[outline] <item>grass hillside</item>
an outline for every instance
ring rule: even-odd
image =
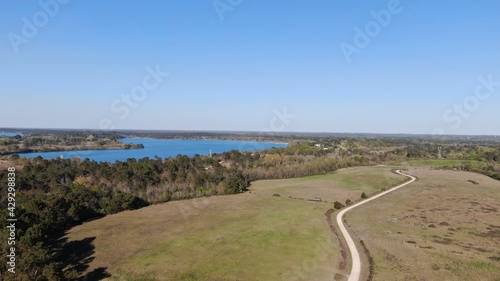
[[[363,240],[374,259],[375,270],[374,280],[500,280],[500,225],[499,221],[500,199],[500,182],[483,175],[466,172],[443,170],[431,170],[427,168],[412,168],[407,172],[418,177],[418,181],[388,195],[353,210],[347,214],[347,221],[351,228],[357,235],[358,240]],[[394,217],[397,221],[393,222]]]
[[[177,201],[113,215],[78,226],[69,231],[67,239],[75,244],[84,241],[91,241],[92,249],[88,262],[88,271],[99,269],[109,272],[111,280],[329,280],[341,278],[350,268],[338,269],[341,256],[338,240],[328,225],[325,214],[332,207],[331,203],[292,199],[287,196],[307,198],[322,196],[330,201],[360,198],[361,192],[370,192],[399,182],[404,178],[392,173],[388,167],[364,167],[342,170],[333,174],[296,179],[263,181],[252,184],[250,193],[236,195]],[[275,193],[281,193],[279,198]]]

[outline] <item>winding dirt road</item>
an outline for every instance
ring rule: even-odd
[[[359,281],[360,276],[361,272],[361,263],[359,253],[353,240],[343,223],[343,217],[346,212],[357,207],[398,189],[411,183],[417,179],[410,175],[403,173],[399,170],[397,170],[396,173],[409,177],[411,180],[390,189],[378,194],[363,201],[359,202],[344,209],[338,213],[337,218],[337,222],[341,231],[341,232],[345,239],[351,253],[352,261],[352,267],[350,275],[347,281]]]

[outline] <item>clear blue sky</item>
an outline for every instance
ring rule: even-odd
[[[113,1],[73,1],[44,10],[39,4],[54,2],[49,0],[35,1],[1,0],[0,19],[0,127],[91,128],[109,127],[125,129],[227,130],[333,132],[483,134],[500,135],[500,0],[471,1],[409,1],[360,1],[321,0],[313,1],[283,0],[229,0]],[[142,87],[144,78],[150,85],[146,96],[138,96],[128,105],[119,99]],[[369,44],[355,45],[356,28],[363,30],[369,27]],[[148,76],[147,67],[170,73],[158,84]],[[390,21],[375,24],[371,11],[383,11],[391,15]],[[358,49],[347,61],[341,46],[342,42]],[[295,117],[282,121],[275,113],[284,109]],[[479,77],[494,81],[483,87]],[[217,12],[214,3],[222,10],[233,3],[231,9]]]

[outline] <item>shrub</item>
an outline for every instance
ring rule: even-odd
[[[369,197],[363,192],[361,195],[361,199],[365,199]]]
[[[337,209],[341,209],[345,206],[343,204],[338,201],[335,201],[334,204],[334,208]]]
[[[352,205],[353,202],[349,199],[347,199],[345,203],[347,206]]]
[[[271,195],[277,197],[282,197],[280,195],[275,193],[276,194]]]

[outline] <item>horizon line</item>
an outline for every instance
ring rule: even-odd
[[[384,133],[362,132],[339,132],[317,131],[283,131],[279,132],[267,131],[237,130],[197,130],[199,129],[191,130],[169,129],[109,129],[75,128],[65,128],[33,127],[0,127],[1,132],[8,130],[10,131],[21,130],[49,130],[72,131],[87,131],[118,132],[171,132],[194,133],[247,133],[267,135],[281,135],[300,134],[305,135],[309,134],[318,135],[372,135],[409,136],[446,137],[492,137],[499,138],[500,135],[496,134],[442,134],[420,133]]]

